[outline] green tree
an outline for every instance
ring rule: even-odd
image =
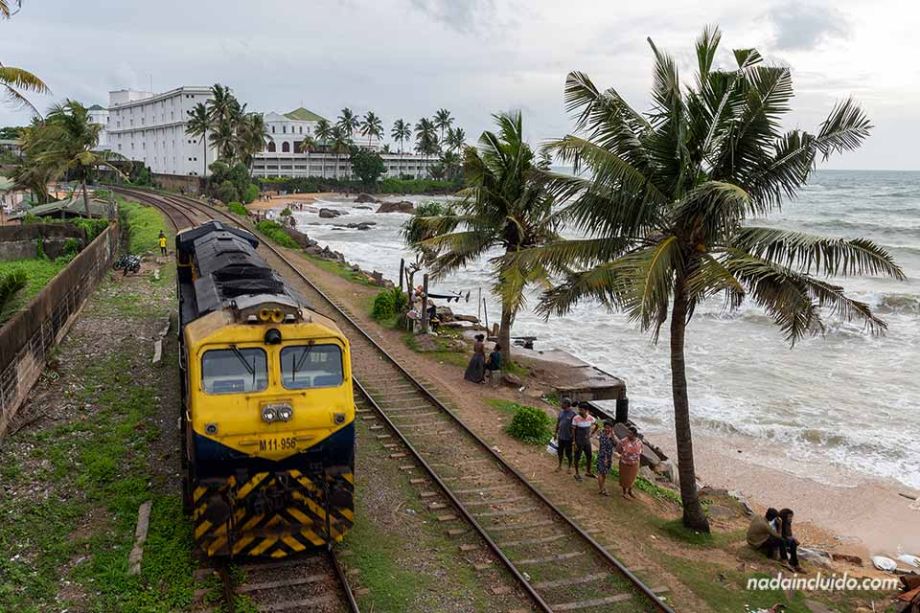
[[[340,164],[340,156],[349,152],[352,143],[350,137],[348,137],[344,129],[341,126],[337,125],[330,130],[330,147],[331,151],[335,156],[334,178],[338,179],[338,172]]]
[[[382,121],[373,111],[368,111],[362,119],[360,127],[362,135],[368,137],[368,148],[370,148],[372,138],[376,138],[379,140],[383,134],[383,126]]]
[[[236,131],[235,143],[236,157],[249,168],[255,155],[263,151],[267,142],[271,139],[264,122],[264,116],[260,113],[251,112],[240,115],[236,123]]]
[[[521,266],[540,265],[564,276],[559,284],[544,294],[539,309],[545,315],[566,313],[578,301],[591,299],[625,313],[655,335],[670,318],[670,357],[675,425],[684,525],[705,532],[710,528],[697,496],[684,349],[686,328],[699,302],[722,293],[731,308],[750,298],[767,312],[791,343],[823,328],[823,317],[828,311],[864,321],[872,332],[886,327],[867,305],[846,296],[842,288],[820,277],[877,273],[903,279],[903,273],[887,252],[865,239],[844,240],[751,225],[746,222],[778,208],[784,198],[793,197],[805,183],[819,159],[857,148],[870,132],[870,122],[859,106],[850,99],[836,105],[815,133],[781,129],[793,92],[789,67],[767,65],[755,49],[734,50],[735,68],[720,69],[713,66],[721,34],[706,28],[696,45],[697,74],[695,84],[681,84],[675,61],[650,42],[655,61],[651,111],[641,114],[631,108],[613,88],[600,92],[584,73],[574,72],[567,77],[565,96],[568,108],[575,113],[575,132],[549,145],[557,156],[576,165],[576,177],[547,174],[559,201],[570,201],[563,214],[585,238],[555,242],[514,258]]]
[[[552,198],[534,167],[535,154],[523,138],[521,113],[494,115],[499,131],[482,133],[478,147],[466,149],[464,165],[468,186],[462,200],[446,214],[431,217],[413,216],[402,230],[407,242],[419,251],[435,275],[443,275],[475,261],[493,249],[502,250],[502,257],[490,260],[494,282],[493,289],[501,301],[500,343],[510,360],[511,349],[510,336],[515,317],[525,301],[525,289],[530,283],[546,283],[546,271],[538,262],[524,267],[506,256],[545,244],[558,238]]]
[[[435,126],[429,118],[421,118],[415,126],[416,151],[423,155],[434,155],[438,153],[439,149],[438,140]]]
[[[391,132],[391,137],[399,143],[399,153],[403,154],[403,147],[405,142],[411,139],[412,133],[411,125],[402,119],[399,119],[394,122]]]
[[[461,127],[448,129],[446,140],[447,147],[450,152],[459,154],[464,146],[466,137],[465,132]]]
[[[317,123],[314,132],[319,145],[322,149],[324,154],[321,160],[321,175],[325,178],[325,154],[327,151],[332,132],[332,128],[328,120],[321,118]]]
[[[352,139],[355,131],[359,128],[360,123],[359,119],[349,107],[343,108],[336,124],[342,131],[349,141]]]
[[[62,104],[54,105],[49,111],[43,124],[38,124],[32,138],[29,142],[30,152],[29,158],[32,162],[44,167],[56,178],[70,172],[80,181],[84,200],[86,216],[91,217],[87,189],[87,183],[95,168],[101,166],[106,167],[121,176],[122,172],[110,163],[112,154],[108,152],[95,152],[102,129],[101,125],[90,122],[88,111],[81,103],[68,99]]]
[[[439,132],[439,142],[445,142],[445,132],[450,130],[454,120],[449,110],[442,108],[435,113],[433,120],[433,125]]]
[[[356,147],[352,149],[350,159],[353,173],[367,186],[373,186],[386,170],[386,167],[380,155],[373,151],[361,149]]]
[[[194,137],[199,138],[199,142],[203,143],[203,152],[204,168],[202,177],[206,177],[208,165],[207,160],[207,152],[208,146],[207,133],[211,128],[212,123],[208,113],[207,106],[203,103],[199,103],[191,110],[187,111],[188,119],[186,123],[186,133]]]

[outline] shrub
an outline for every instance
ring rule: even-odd
[[[232,213],[241,216],[245,217],[248,215],[248,211],[244,205],[237,201],[233,201],[228,204],[228,210]]]
[[[260,191],[258,185],[253,183],[249,183],[243,191],[242,196],[242,202],[245,204],[255,201],[259,197]]]
[[[408,309],[408,299],[407,294],[396,287],[380,291],[375,298],[372,310],[372,317],[376,320],[387,320],[403,313]]]
[[[87,243],[92,242],[97,236],[103,232],[108,225],[108,220],[104,219],[75,218],[65,223],[70,223],[84,230],[86,234]]]
[[[0,311],[2,311],[8,303],[12,300],[14,296],[26,286],[27,282],[27,276],[24,270],[14,270],[0,278]]]
[[[513,437],[530,444],[546,444],[552,436],[552,420],[543,410],[534,407],[514,405],[515,414],[511,422],[506,428],[506,432]]]
[[[263,220],[256,225],[256,229],[261,233],[277,244],[283,247],[295,249],[299,247],[295,240],[287,234],[281,225],[276,222],[269,220]]]
[[[290,208],[286,207],[281,211],[280,216],[283,217],[288,217],[292,216],[292,212]]]
[[[239,201],[239,195],[238,191],[232,182],[228,180],[224,180],[220,185],[217,191],[217,196],[222,202],[227,203],[235,201]]]

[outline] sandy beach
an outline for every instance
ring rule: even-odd
[[[323,193],[295,194],[280,196],[274,196],[269,200],[257,200],[246,205],[247,209],[254,211],[282,210],[291,203],[302,203],[311,204],[319,200],[328,200],[334,198],[339,198],[343,195],[329,192]]]
[[[802,531],[811,525],[820,529],[809,539],[806,531],[803,543],[823,549],[857,551],[861,554],[897,556],[899,546],[906,552],[917,554],[920,549],[920,509],[910,509],[912,501],[901,496],[901,492],[915,496],[919,493],[893,482],[875,479],[855,470],[842,470],[829,464],[811,461],[795,467],[774,444],[731,435],[717,436],[694,433],[694,453],[697,475],[703,483],[712,487],[740,491],[756,509],[789,507],[796,511],[796,521]],[[676,457],[673,430],[646,431],[646,436],[670,456]],[[834,535],[822,535],[822,530],[830,531]],[[632,415],[637,420],[641,425],[641,415]],[[829,537],[829,542],[814,541]]]

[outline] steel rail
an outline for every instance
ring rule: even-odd
[[[169,195],[132,190],[145,195],[162,198],[171,202],[175,206],[187,206],[200,211],[205,210],[210,214],[215,213],[228,220],[234,225],[248,230],[257,235],[263,245],[290,268],[295,274],[324,300],[333,307],[339,316],[343,318],[417,389],[421,395],[452,419],[456,425],[505,469],[511,473],[529,492],[537,498],[596,552],[616,569],[625,578],[660,610],[669,613],[674,613],[672,609],[665,603],[643,582],[621,562],[584,530],[560,508],[535,487],[527,478],[511,465],[484,440],[470,428],[371,336],[345,311],[291,262],[287,256],[254,229],[216,208],[188,197]]]

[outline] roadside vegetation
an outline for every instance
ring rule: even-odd
[[[0,261],[0,324],[8,320],[29,303],[48,283],[59,272],[67,265],[70,259],[62,257],[54,260],[39,258],[5,261]]]
[[[158,246],[158,237],[161,230],[167,232],[170,226],[160,213],[154,208],[129,201],[119,196],[118,199],[120,219],[124,234],[123,239],[130,254],[141,254],[155,252]]]
[[[256,223],[256,230],[261,233],[280,246],[291,249],[298,249],[299,247],[295,240],[288,235],[280,224],[274,221],[268,220],[264,220]]]

